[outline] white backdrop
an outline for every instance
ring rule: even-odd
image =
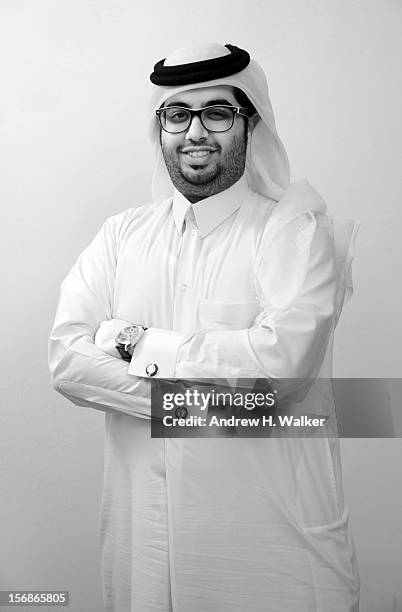
[[[98,612],[102,609],[97,548],[97,517],[102,481],[103,414],[71,405],[50,388],[47,370],[47,340],[57,301],[59,283],[107,216],[148,201],[152,162],[145,124],[148,77],[154,63],[175,48],[206,39],[236,44],[249,50],[266,70],[279,133],[289,154],[294,179],[306,177],[327,201],[331,213],[361,221],[354,271],[355,294],[342,315],[336,338],[335,375],[339,377],[402,377],[401,340],[401,193],[400,168],[402,132],[400,117],[402,87],[399,68],[402,4],[397,0],[205,0],[194,4],[180,0],[155,0],[146,4],[124,0],[0,0],[0,185],[2,233],[1,248],[3,298],[1,302],[2,339],[0,413],[1,497],[0,589],[70,589],[73,611]],[[345,489],[349,503],[362,580],[362,612],[402,611],[402,529],[400,519],[402,507],[402,440],[343,440]]]

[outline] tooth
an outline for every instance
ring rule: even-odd
[[[200,158],[201,157],[206,157],[209,153],[209,151],[193,151],[189,152],[189,155],[196,158],[196,157]]]

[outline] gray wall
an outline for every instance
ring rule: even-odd
[[[397,62],[400,52],[401,3],[397,0],[297,0],[208,0],[190,5],[182,0],[139,3],[118,0],[0,1],[0,172],[2,279],[1,319],[2,323],[0,439],[1,506],[0,588],[70,589],[73,612],[100,612],[101,606],[97,548],[97,517],[102,481],[103,414],[71,405],[50,389],[46,362],[47,338],[54,314],[60,281],[107,216],[147,201],[152,163],[145,127],[148,74],[153,64],[174,48],[199,40],[230,42],[248,48],[267,71],[279,132],[287,148],[295,180],[306,176],[326,200],[332,213],[361,220],[354,271],[355,295],[345,309],[338,329],[335,351],[335,375],[341,377],[401,377],[401,192],[400,188],[401,82]],[[360,565],[363,612],[402,611],[401,440],[343,440],[344,478]]]

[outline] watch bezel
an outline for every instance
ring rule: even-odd
[[[130,347],[134,349],[144,332],[148,329],[142,325],[132,324],[122,329],[117,335],[115,339],[116,348],[122,358],[127,361],[131,360],[132,355],[128,351]]]

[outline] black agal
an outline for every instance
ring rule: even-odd
[[[222,78],[239,72],[245,68],[250,62],[250,56],[248,52],[236,46],[229,44],[225,44],[226,48],[230,51],[230,54],[206,60],[171,66],[164,66],[165,58],[155,64],[153,73],[149,76],[153,84],[164,86],[171,86],[192,84]]]

